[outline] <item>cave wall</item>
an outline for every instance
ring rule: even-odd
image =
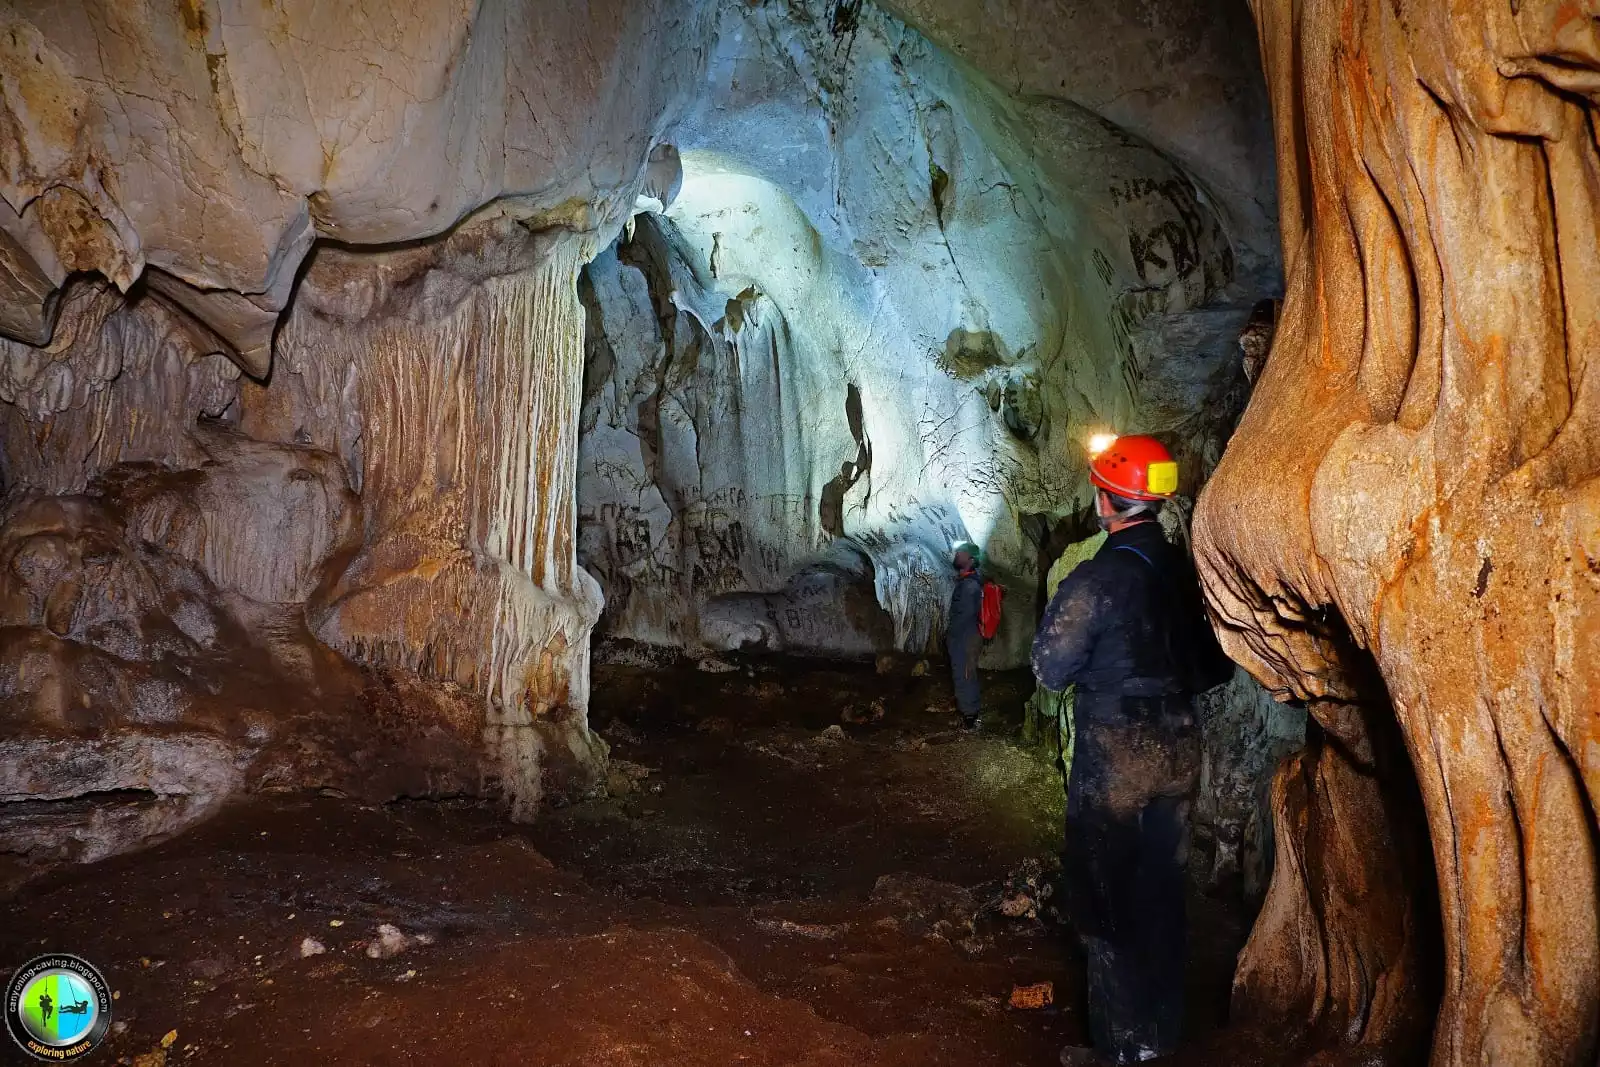
[[[1180,4],[1169,19],[1110,18],[1127,44],[1071,54],[1053,88],[1038,54],[1007,72],[991,29],[960,2],[883,9],[858,1],[727,2],[332,5],[18,0],[0,14],[0,539],[0,686],[7,744],[64,777],[7,780],[7,849],[24,862],[98,855],[173,831],[240,790],[324,786],[369,797],[475,792],[527,814],[548,790],[589,790],[605,754],[586,727],[589,634],[604,604],[606,633],[688,648],[760,646],[835,656],[939,645],[954,541],[978,539],[1011,600],[990,667],[1023,661],[1051,531],[1086,505],[1082,439],[1107,426],[1166,434],[1183,461],[1189,497],[1215,462],[1247,389],[1235,341],[1252,305],[1277,286],[1269,174],[1239,170],[1240,149],[1267,129],[1249,48],[1204,28],[1206,3]],[[995,26],[1042,17],[1019,1]],[[128,796],[115,818],[86,797]]]
[[[326,788],[368,799],[465,794],[495,797],[525,816],[550,792],[585,793],[602,777],[604,748],[587,730],[588,634],[601,604],[594,583],[573,562],[575,465],[585,315],[575,290],[581,264],[614,239],[638,194],[658,177],[661,139],[698,88],[711,41],[710,4],[381,5],[83,2],[8,4],[0,20],[0,441],[0,612],[0,884],[68,859],[88,860],[174,833],[243,790]]]
[[[1181,455],[1190,494],[1216,459],[1247,389],[1236,343],[1251,306],[1276,283],[1269,255],[1235,252],[1272,246],[1269,228],[1228,216],[1186,166],[1064,94],[1020,97],[873,4],[795,3],[723,6],[706,91],[676,133],[685,173],[677,198],[588,268],[591,333],[580,477],[580,555],[606,592],[605,633],[680,648],[762,647],[798,651],[930,651],[942,639],[952,545],[970,538],[986,549],[988,573],[1009,587],[1003,634],[984,651],[986,666],[1015,666],[1026,660],[1043,564],[1038,532],[1087,505],[1083,440],[1108,425],[1165,434]],[[879,610],[853,603],[841,619],[838,593],[869,581]]]
[[[1012,96],[1062,99],[1103,117],[1177,162],[1205,193],[1223,221],[1244,274],[1276,275],[1281,259],[1275,236],[1276,190],[1273,172],[1262,165],[1273,150],[1266,88],[1253,46],[1253,31],[1248,4],[1213,0],[1018,0],[999,5],[969,0],[888,0],[886,6]]]
[[[866,655],[896,643],[893,623],[877,604],[871,568],[858,550],[843,548],[827,559],[827,542],[844,533],[847,488],[873,477],[874,449],[859,389],[843,380],[836,361],[794,336],[773,298],[748,285],[728,297],[678,226],[664,216],[644,215],[625,244],[605,253],[587,267],[592,325],[581,444],[580,556],[605,582],[609,634],[678,647],[759,647],[826,655]],[[914,630],[906,639],[919,647],[930,641],[941,614],[902,617]],[[958,514],[923,511],[945,538],[963,536]],[[752,204],[726,199],[722,189],[713,211],[737,216]],[[770,232],[786,221],[768,204],[758,223]],[[809,230],[798,211],[786,216],[802,241]]]
[[[1401,992],[1375,1035],[1352,1023],[1347,1039],[1379,1045],[1399,1033],[1432,1041],[1432,1063],[1592,1063],[1600,1046],[1600,890],[1596,859],[1600,700],[1592,683],[1600,656],[1600,442],[1595,374],[1596,196],[1600,183],[1593,110],[1600,60],[1593,11],[1570,4],[1471,5],[1264,0],[1254,5],[1274,110],[1288,286],[1279,330],[1253,399],[1196,513],[1197,554],[1230,651],[1270,688],[1337,708],[1392,707],[1409,765],[1360,769],[1370,781],[1308,790],[1312,802],[1351,792],[1380,795],[1414,773],[1422,809],[1367,804],[1337,851],[1305,850],[1317,888],[1288,891],[1299,923],[1362,964],[1354,981],[1329,987],[1319,967],[1301,969],[1290,1002],[1359,1024],[1374,1001]],[[1441,1004],[1406,989],[1416,950],[1370,909],[1324,908],[1328,898],[1361,899],[1360,866],[1405,871],[1406,822],[1426,818],[1444,943]],[[1307,944],[1286,922],[1253,938],[1240,974],[1281,971]]]
[[[269,7],[223,0],[128,6],[111,0],[20,0],[7,6],[0,43],[0,120],[8,134],[0,188],[6,314],[28,326],[9,335],[34,344],[49,339],[61,283],[73,272],[97,272],[125,292],[141,279],[211,329],[247,371],[264,376],[270,364],[272,334],[306,255],[317,238],[372,245],[432,237],[492,200],[512,198],[535,210],[567,205],[602,220],[615,202],[632,203],[639,167],[697,79],[707,40],[707,7],[687,2],[416,4],[398,12],[388,5],[328,4],[297,0]]]
[[[1203,739],[1201,774],[1193,813],[1196,856],[1206,861],[1203,879],[1210,887],[1237,888],[1244,900],[1253,905],[1265,897],[1277,859],[1276,810],[1271,790],[1280,764],[1306,747],[1308,716],[1303,708],[1277,702],[1243,669],[1236,669],[1230,681],[1195,700]]]
[[[206,335],[187,316],[154,299],[129,302],[106,280],[73,283],[61,302],[60,319],[50,343],[42,348],[0,337],[0,439],[4,455],[3,484],[8,493],[25,489],[53,493],[76,493],[117,463],[174,461],[185,466],[197,466],[202,456],[189,439],[189,431],[200,418],[220,418],[236,403],[241,373],[235,363],[206,343]]]

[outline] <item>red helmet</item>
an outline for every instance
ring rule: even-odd
[[[1161,500],[1170,497],[1178,489],[1178,467],[1168,450],[1157,440],[1148,435],[1119,436],[1107,447],[1090,458],[1090,480],[1095,486],[1124,498],[1140,500]]]

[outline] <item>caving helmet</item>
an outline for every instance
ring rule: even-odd
[[[1090,463],[1090,482],[1096,486],[1124,499],[1151,501],[1165,500],[1174,494],[1178,487],[1178,466],[1165,446],[1152,437],[1141,435],[1118,436],[1103,448],[1092,455]]]

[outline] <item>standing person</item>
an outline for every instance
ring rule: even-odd
[[[981,728],[981,710],[978,662],[982,644],[980,628],[984,580],[979,568],[980,549],[969,541],[957,547],[953,559],[957,577],[950,601],[947,630],[947,650],[950,658],[956,699],[964,728],[975,731]]]
[[[1170,1054],[1180,1041],[1186,956],[1185,876],[1190,813],[1199,777],[1201,744],[1191,694],[1225,681],[1232,671],[1205,618],[1196,578],[1185,554],[1166,540],[1157,518],[1161,505],[1177,489],[1177,466],[1163,445],[1147,436],[1120,437],[1092,457],[1090,474],[1100,525],[1110,534],[1097,553],[1064,578],[1041,621],[1032,650],[1032,666],[1041,685],[1056,691],[1075,684],[1075,749],[1068,784],[1063,881],[1067,914],[1088,956],[1089,1018],[1093,1047],[1064,1049],[1062,1064],[1135,1063]]]

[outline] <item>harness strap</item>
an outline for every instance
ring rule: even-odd
[[[1115,546],[1114,550],[1119,550],[1132,552],[1139,557],[1148,565],[1154,569],[1155,565],[1148,555],[1142,551],[1130,545]]]

